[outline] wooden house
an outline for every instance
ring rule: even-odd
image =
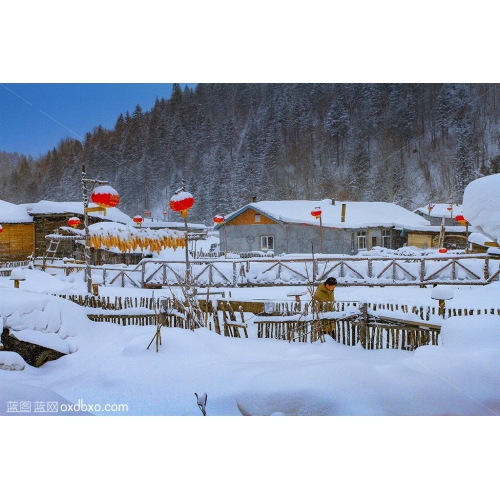
[[[36,257],[40,257],[45,256],[50,242],[47,236],[58,232],[61,227],[67,227],[69,218],[74,217],[78,217],[81,221],[80,229],[83,228],[84,215],[83,202],[56,202],[44,200],[36,203],[20,205],[31,218],[34,224],[34,247],[33,251]],[[88,214],[89,225],[97,222],[106,221],[120,222],[126,224],[133,224],[132,219],[117,208],[108,208],[105,215],[101,212],[93,212]],[[58,257],[75,257],[75,253],[80,253],[74,240],[62,240],[58,248]],[[96,206],[91,203],[91,207]]]
[[[420,216],[395,204],[380,202],[340,202],[328,199],[320,201],[297,200],[291,201],[271,201],[253,202],[230,214],[225,216],[224,221],[215,227],[220,231],[221,250],[235,253],[258,252],[272,252],[273,254],[314,253],[354,255],[360,251],[369,250],[377,246],[395,249],[404,246],[408,241],[408,230],[429,227],[430,223]]]
[[[456,216],[463,215],[462,205],[455,203],[429,203],[428,205],[415,209],[414,212],[429,221],[432,226],[441,226],[443,220],[446,227],[462,226],[455,218]]]
[[[0,262],[25,260],[33,253],[35,236],[34,225],[33,218],[27,214],[26,210],[17,205],[0,200],[0,224],[2,228],[0,232]]]
[[[466,249],[469,245],[467,240],[468,238],[469,228],[464,226],[456,220],[456,216],[463,216],[462,206],[455,203],[429,203],[428,205],[415,209],[414,212],[430,222],[430,227],[410,232],[408,236],[408,246],[413,246],[425,249],[428,248],[439,248],[440,236],[443,226],[444,237],[442,243],[444,247],[452,249]]]

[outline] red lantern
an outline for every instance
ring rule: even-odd
[[[221,215],[217,215],[213,217],[213,219],[214,223],[219,224],[225,221],[224,217]]]
[[[79,218],[77,217],[71,217],[68,221],[68,225],[73,228],[75,228],[80,225],[81,222]]]
[[[163,211],[163,215],[166,216],[168,212],[167,211]]]
[[[194,200],[193,195],[189,193],[184,191],[180,191],[173,196],[170,200],[169,205],[171,210],[178,212],[180,212],[182,217],[186,219],[188,211],[194,204]]]
[[[465,220],[464,216],[459,214],[459,216],[458,214],[455,218],[457,222],[460,222]]]
[[[311,211],[311,215],[314,217],[319,218],[322,214],[322,210],[318,207],[317,207]]]
[[[147,218],[148,217],[151,215],[151,212],[146,210],[145,212],[144,210],[144,214]]]
[[[139,215],[137,215],[133,217],[133,221],[137,224],[141,224],[143,222],[143,218]]]
[[[116,190],[109,186],[105,185],[94,188],[91,197],[92,202],[99,206],[103,208],[110,208],[115,207],[119,204],[120,198]]]
[[[447,252],[447,248],[439,248],[439,253],[445,253]]]
[[[4,232],[3,231],[3,228],[0,224],[0,233]]]
[[[170,200],[169,204],[171,209],[175,211],[179,212],[190,209],[194,204],[194,198],[190,193],[186,192],[180,192],[174,195]]]
[[[448,207],[447,206],[447,210],[451,212],[452,210],[452,206]]]

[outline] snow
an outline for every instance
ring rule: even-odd
[[[366,351],[360,346],[352,347],[341,345],[330,339],[325,343],[297,343],[256,337],[255,317],[247,317],[250,339],[221,337],[206,327],[194,331],[162,327],[162,343],[158,351],[147,347],[156,332],[155,326],[124,326],[90,321],[86,316],[89,311],[71,302],[47,293],[85,293],[85,284],[81,276],[72,283],[63,283],[57,277],[38,271],[27,269],[20,289],[14,289],[8,278],[0,278],[0,314],[4,323],[18,339],[34,342],[68,354],[37,369],[26,364],[23,370],[1,370],[0,380],[16,382],[18,388],[42,388],[73,402],[81,400],[90,404],[123,404],[127,407],[112,415],[148,415],[195,416],[201,414],[194,393],[209,395],[205,410],[209,416],[268,415],[406,416],[439,415],[497,415],[500,410],[500,369],[497,362],[500,351],[500,316],[487,314],[443,319],[440,345],[421,347],[412,352],[397,350]],[[450,299],[454,295],[454,306],[475,309],[497,309],[500,282],[481,287],[445,286],[432,289],[387,287],[337,287],[335,300],[353,300],[427,306],[436,298]],[[291,300],[289,294],[305,292],[304,287],[271,287],[256,289],[232,289],[233,300],[265,298],[270,302]],[[101,287],[101,295],[163,294],[168,296],[169,290],[138,290]],[[12,400],[13,388],[2,384],[0,401],[6,402],[6,390]],[[0,352],[0,364],[12,363],[11,353]],[[1,414],[9,414],[4,406]]]
[[[330,466],[344,467],[360,458],[379,465],[395,458],[386,452],[394,446],[399,461],[407,452],[409,461],[427,459],[434,463],[445,447],[469,444],[464,420],[392,420],[396,416],[498,416],[500,409],[500,316],[487,314],[443,319],[439,346],[424,346],[412,351],[385,349],[368,351],[359,346],[344,346],[330,339],[323,343],[291,343],[279,340],[256,338],[254,318],[247,314],[250,338],[227,338],[203,327],[194,331],[162,327],[158,353],[153,342],[156,326],[127,326],[89,321],[86,309],[49,293],[86,293],[82,273],[71,283],[41,271],[27,269],[20,289],[15,289],[7,277],[0,278],[0,317],[16,336],[58,349],[67,355],[34,369],[13,352],[0,351],[0,402],[2,415],[61,416],[91,415],[112,417],[89,422],[71,419],[72,424],[56,419],[52,432],[65,434],[64,445],[83,449],[99,435],[108,449],[107,455],[129,456],[125,443],[147,448],[152,457],[159,453],[167,460],[183,458],[172,466],[199,463],[203,470],[211,466],[219,480],[232,473],[234,466],[220,468],[222,463],[235,461],[250,474],[255,466],[267,470],[266,461],[287,463],[313,446],[319,464],[311,466],[339,484],[340,479],[327,473]],[[433,290],[416,287],[339,287],[335,299],[431,305]],[[452,286],[455,306],[497,310],[500,283],[480,287]],[[306,291],[304,286],[220,289],[235,299],[295,300],[287,295]],[[101,287],[101,295],[154,296],[168,291]],[[486,439],[493,448],[498,434],[483,436],[497,421],[488,419],[473,423],[475,440]],[[22,426],[23,437],[41,433],[33,419],[8,419]],[[254,414],[261,419],[238,421],[223,418]],[[133,416],[168,416],[167,420],[133,420]],[[301,419],[265,419],[265,416],[295,416]],[[447,458],[438,468],[442,471],[454,461]],[[324,415],[332,420],[302,420]],[[211,420],[188,419],[203,417],[202,407]],[[6,445],[12,454],[20,445]],[[31,412],[19,410],[29,402]],[[102,470],[109,470],[109,464],[101,463]],[[44,454],[59,448],[53,444]]]
[[[431,295],[432,300],[433,299],[440,300],[450,300],[454,298],[454,293],[452,288],[448,286],[438,286],[434,288],[433,289]]]
[[[445,217],[445,223],[447,219],[454,219],[458,215],[463,215],[463,210],[462,206],[458,204],[442,203],[432,203],[431,206],[433,207],[430,212],[430,217],[438,217],[440,218]],[[427,216],[429,216],[429,212],[428,205],[414,209],[414,212],[425,214]]]
[[[493,174],[475,180],[468,184],[464,191],[463,200],[463,214],[476,231],[490,240],[498,242],[500,238],[500,200],[499,196],[500,184],[500,174]]]
[[[84,214],[83,202],[71,202],[67,201],[63,202],[57,202],[46,200],[42,200],[36,203],[18,205],[20,207],[24,207],[25,212],[35,215],[36,214]],[[124,224],[134,225],[132,218],[127,215],[117,208],[116,207],[106,208],[106,215],[102,212],[92,212],[92,217],[100,218]],[[99,206],[93,203],[89,203],[89,208],[93,208]]]
[[[252,203],[243,208],[253,208],[266,215],[276,220],[291,223],[305,223],[313,225],[319,225],[320,221],[311,215],[311,211],[318,207],[322,210],[321,222],[324,227],[346,228],[373,227],[391,227],[413,229],[431,226],[430,222],[420,216],[393,203],[377,202],[366,202],[336,201],[334,205],[330,199],[318,201],[299,200],[279,201],[265,201]],[[244,209],[226,215],[225,222],[229,221]],[[345,204],[345,222],[341,222],[342,204]]]
[[[27,213],[26,209],[19,205],[17,205],[1,200],[0,201],[0,223],[12,223],[33,222],[33,218]]]
[[[500,315],[484,312],[498,309],[499,281],[485,286],[449,285],[446,290],[453,293],[452,306],[482,313],[441,319],[440,345],[421,347],[412,352],[392,349],[365,350],[360,346],[344,346],[328,338],[325,343],[300,343],[256,338],[255,316],[245,314],[250,338],[226,338],[204,327],[194,331],[162,327],[158,353],[153,342],[157,327],[92,322],[87,316],[90,311],[54,294],[86,294],[83,273],[55,276],[38,270],[24,269],[25,279],[16,290],[10,277],[0,277],[0,322],[17,337],[62,351],[65,355],[36,369],[14,352],[0,351],[0,413],[5,416],[46,416],[40,428],[40,419],[10,419],[3,449],[13,464],[28,464],[37,472],[47,463],[56,463],[59,478],[73,487],[78,453],[85,467],[87,450],[99,441],[102,448],[92,454],[93,468],[114,479],[115,490],[130,493],[128,470],[134,479],[136,455],[154,465],[145,470],[133,489],[137,494],[150,494],[151,482],[196,492],[198,482],[205,479],[215,491],[254,497],[267,481],[280,482],[280,497],[285,494],[300,498],[325,488],[348,491],[347,497],[362,495],[361,475],[370,494],[377,485],[392,498],[401,497],[411,487],[413,496],[429,495],[424,479],[409,483],[408,467],[425,463],[427,477],[449,478],[467,464],[468,475],[439,487],[445,494],[466,490],[478,497],[486,496],[496,475],[490,453],[498,445],[497,420],[481,418],[500,414]],[[443,288],[347,286],[344,282],[335,292],[337,300],[434,306]],[[305,286],[217,289],[236,300],[294,301],[297,291],[304,302],[309,297]],[[99,286],[102,296],[158,297],[171,291]],[[50,419],[56,416],[105,416],[101,419]],[[162,250],[163,257],[183,257],[183,251]],[[400,254],[430,254],[406,247]],[[305,464],[300,476],[303,486],[297,487],[297,468]],[[255,415],[261,418],[238,420],[241,415]],[[39,453],[33,443],[43,446],[43,457]],[[171,471],[165,484],[165,467]],[[244,484],[243,493],[234,481]],[[115,472],[111,462],[121,464]],[[69,453],[68,465],[61,458]],[[312,416],[327,416],[320,421]],[[202,407],[209,418],[203,419]],[[268,419],[264,417],[297,417]]]

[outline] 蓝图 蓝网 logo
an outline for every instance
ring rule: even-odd
[[[113,413],[120,412],[129,412],[128,404],[94,404],[84,403],[82,399],[78,399],[77,403],[61,403],[57,401],[29,401],[25,400],[19,401],[7,401],[7,406],[6,413],[11,414],[33,414],[76,413],[83,412],[92,414],[96,413],[109,412]]]

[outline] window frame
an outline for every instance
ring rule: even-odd
[[[391,231],[390,229],[382,229],[381,233],[382,247],[390,249],[391,247],[392,240]],[[386,242],[388,242],[387,246]]]
[[[357,250],[367,250],[367,231],[357,231],[356,233],[357,241]],[[360,246],[362,242],[364,242],[364,246]]]
[[[261,241],[260,239],[261,244],[260,247],[262,251],[274,251],[275,247],[275,241],[274,236],[266,235],[265,236],[261,236]],[[271,246],[268,245],[271,240]]]

